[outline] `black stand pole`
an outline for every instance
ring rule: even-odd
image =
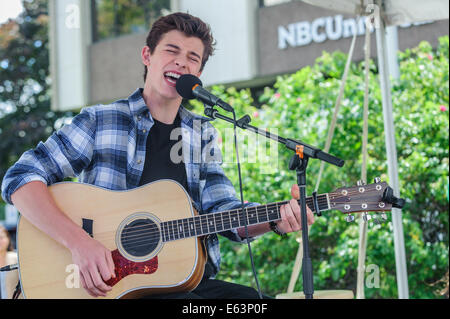
[[[313,276],[312,263],[309,252],[309,247],[308,226],[307,219],[306,196],[306,169],[308,162],[308,157],[298,152],[297,154],[293,155],[289,164],[289,170],[296,170],[297,176],[297,181],[300,193],[300,198],[302,229],[303,258],[302,263],[303,288],[305,297],[305,299],[313,299],[314,288],[313,283]]]
[[[300,201],[302,226],[303,259],[302,264],[303,286],[305,299],[312,299],[314,294],[312,264],[309,252],[308,223],[307,222],[306,196],[306,169],[308,164],[309,158],[316,158],[337,166],[341,168],[344,164],[343,160],[326,153],[319,149],[297,140],[283,138],[253,126],[249,125],[251,118],[247,115],[236,121],[219,113],[212,107],[205,105],[205,115],[213,119],[219,118],[233,124],[243,129],[247,129],[283,144],[289,149],[295,151],[296,154],[291,158],[289,165],[289,170],[296,170],[297,174],[297,183],[299,187],[300,195]],[[320,217],[320,212],[316,204],[316,212]]]

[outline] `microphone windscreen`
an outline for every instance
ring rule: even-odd
[[[181,76],[180,77],[176,83],[176,89],[179,95],[187,99],[194,99],[195,97],[192,91],[193,91],[193,87],[197,84],[201,85],[202,87],[202,83],[201,80],[197,77],[191,74],[185,74]]]

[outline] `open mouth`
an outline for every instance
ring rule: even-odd
[[[176,73],[168,71],[170,72],[164,72],[164,76],[168,82],[174,85],[175,85],[177,80],[178,80],[181,75],[181,74]]]

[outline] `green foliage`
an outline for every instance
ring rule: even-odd
[[[0,26],[0,181],[8,168],[15,162],[24,151],[34,147],[42,140],[46,140],[55,128],[55,122],[62,124],[63,116],[72,116],[72,112],[50,112],[50,87],[48,37],[48,19],[47,0],[36,0],[32,2],[23,1],[24,11],[16,21],[12,20]]]
[[[163,15],[164,10],[168,10],[170,4],[170,0],[154,0],[150,1],[144,0],[95,0],[96,11],[97,29],[95,30],[96,40],[100,40],[127,34],[142,32],[148,32],[149,28],[156,19]]]
[[[393,83],[392,93],[398,160],[401,197],[407,198],[407,206],[402,210],[410,298],[437,298],[442,287],[434,284],[448,273],[448,150],[449,136],[448,97],[449,93],[448,70],[448,37],[444,37],[435,51],[425,41],[415,48],[399,54],[401,78]],[[266,88],[259,102],[263,103],[261,110],[255,107],[250,91],[218,86],[212,88],[213,92],[234,106],[239,118],[247,113],[252,116],[252,124],[284,137],[291,137],[324,148],[346,60],[345,53],[323,53],[313,66],[306,67],[293,74],[278,78],[273,88]],[[311,256],[313,260],[315,290],[356,289],[359,228],[357,223],[347,224],[339,211],[329,211],[316,220],[310,231]],[[341,169],[326,164],[318,192],[329,192],[343,185],[354,186],[361,175],[364,84],[364,65],[353,63],[350,69],[330,153],[344,159],[347,163]],[[250,155],[256,151],[249,149],[249,136],[254,133],[238,130],[241,137],[240,149],[245,200],[264,203],[290,199],[290,187],[296,180],[295,173],[287,169],[291,153],[280,146],[268,159],[260,152],[253,162]],[[281,241],[273,234],[267,234],[252,243],[252,248],[259,279],[264,292],[273,295],[286,291],[298,248],[295,233]],[[392,221],[388,222],[379,226],[369,222],[366,265],[375,264],[380,272],[380,288],[365,288],[366,298],[397,298],[396,272]],[[368,166],[367,170],[368,182],[378,176],[388,182],[383,113],[376,64],[371,60],[369,97]],[[221,239],[223,262],[219,278],[254,286],[254,282],[246,245],[240,245]],[[225,159],[233,159],[232,136],[227,133],[230,124],[216,120],[214,124],[220,133]],[[308,169],[308,195],[314,190],[320,165],[318,161],[311,160]],[[223,167],[238,191],[236,163],[228,160]],[[193,101],[194,111],[202,113],[202,105]],[[295,291],[302,291],[302,279],[300,275]],[[263,137],[257,141],[264,144]]]

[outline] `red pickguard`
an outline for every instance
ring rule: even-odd
[[[115,268],[115,273],[116,277],[104,282],[108,285],[112,287],[118,282],[125,277],[132,274],[152,274],[157,270],[158,266],[158,260],[157,256],[151,259],[144,262],[134,262],[127,259],[121,255],[117,249],[112,252],[112,257],[114,262]]]

